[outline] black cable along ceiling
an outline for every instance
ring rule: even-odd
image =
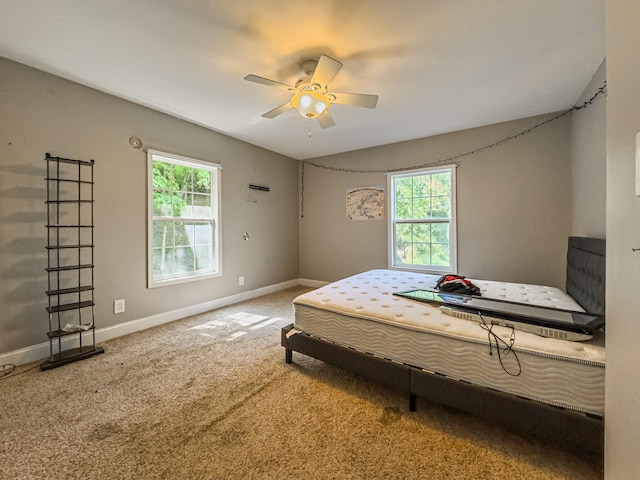
[[[301,217],[304,217],[304,182],[305,166],[307,165],[322,169],[346,173],[391,173],[401,171],[418,169],[436,166],[449,163],[463,157],[471,155],[497,146],[509,141],[525,135],[543,126],[553,122],[575,111],[579,111],[592,105],[599,96],[606,93],[606,80],[603,85],[599,88],[593,96],[584,102],[539,123],[527,129],[487,145],[468,151],[446,157],[430,162],[412,166],[399,167],[384,169],[355,169],[343,167],[335,167],[305,160],[302,161],[301,174]]]

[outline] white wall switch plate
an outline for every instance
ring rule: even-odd
[[[125,301],[124,299],[114,300],[114,314],[122,313],[125,312]]]

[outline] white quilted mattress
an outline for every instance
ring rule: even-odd
[[[602,334],[585,343],[543,337],[516,330],[513,352],[497,354],[494,339],[491,349],[488,332],[475,322],[445,315],[436,306],[392,295],[397,292],[421,288],[433,288],[439,276],[388,270],[372,270],[335,282],[302,295],[294,300],[295,328],[300,331],[341,345],[461,380],[550,404],[601,416],[604,412],[604,339]],[[557,288],[523,284],[516,284],[469,279],[480,288],[483,296],[571,310],[582,310],[576,302]],[[492,332],[508,343],[512,330],[494,325]]]

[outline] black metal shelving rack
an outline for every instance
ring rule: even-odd
[[[43,371],[103,353],[104,349],[95,345],[95,307],[93,250],[94,246],[94,181],[93,174],[94,160],[87,161],[53,157],[48,152],[45,157],[47,164],[47,199],[45,203],[47,211],[47,240],[48,264],[46,270],[48,278],[48,287],[47,291],[49,328],[48,335],[50,346],[50,357],[40,365]]]

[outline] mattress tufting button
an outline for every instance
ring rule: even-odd
[[[369,300],[372,302],[376,302],[377,300],[377,298],[373,297],[372,296]]]
[[[449,327],[451,325],[450,322],[444,322],[442,325],[445,327]]]

